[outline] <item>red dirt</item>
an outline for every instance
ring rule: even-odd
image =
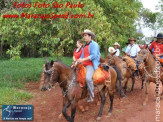
[[[141,85],[140,81],[137,81],[135,85],[134,91],[132,93],[128,92],[127,91],[127,96],[128,97],[119,99],[117,94],[116,93],[113,105],[113,112],[111,116],[109,117],[106,116],[108,112],[109,106],[110,104],[108,96],[105,104],[103,114],[101,118],[100,122],[154,122],[155,120],[155,84],[151,83],[150,86],[149,100],[146,106],[143,106],[142,104],[145,96],[144,89],[142,90],[140,89]],[[62,93],[60,88],[58,86],[57,88],[50,91],[41,92],[38,88],[39,88],[39,83],[30,83],[26,84],[26,91],[30,92],[34,94],[34,98],[29,101],[28,101],[24,104],[32,104],[34,107],[34,118],[33,122],[66,122],[65,118],[62,117],[60,120],[58,117],[62,110]],[[95,119],[97,116],[100,106],[97,106],[96,103],[91,103],[88,111],[87,111],[83,113],[78,110],[77,110],[75,118],[75,122],[95,122]],[[85,99],[80,102],[80,104],[84,105],[86,103],[86,99]],[[161,116],[163,112],[163,107],[160,108],[161,112]],[[163,122],[163,116],[162,116],[159,122]],[[161,106],[163,106],[163,99],[161,102]],[[70,111],[68,111],[69,116],[70,115]]]

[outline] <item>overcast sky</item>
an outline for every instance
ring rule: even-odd
[[[159,0],[139,0],[142,1],[144,8],[148,8],[149,9],[153,12],[154,12],[158,11],[155,9],[156,4],[157,6],[159,2]],[[143,34],[148,37],[151,36],[157,36],[153,34],[155,33],[148,28],[142,28]]]

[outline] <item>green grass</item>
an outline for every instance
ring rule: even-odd
[[[0,105],[5,104],[15,104],[21,101],[27,100],[33,97],[32,96],[32,95],[26,92],[20,92],[19,88],[20,89],[24,89],[25,82],[34,82],[39,80],[40,79],[40,75],[43,70],[43,64],[45,63],[45,59],[43,58],[24,58],[22,59],[13,61],[9,60],[0,60],[0,67],[1,71],[0,76]],[[71,65],[72,61],[72,58],[70,57],[63,57],[62,60],[62,62],[66,64]],[[49,60],[56,60],[56,58],[52,57],[49,58]]]
[[[16,104],[21,101],[22,102],[30,99],[34,96],[31,94],[23,91],[19,91],[13,88],[9,88],[5,87],[7,88],[4,87],[3,89],[0,89],[1,96],[0,103],[0,107],[1,109],[1,105],[11,104],[12,105]]]

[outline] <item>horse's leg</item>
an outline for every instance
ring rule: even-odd
[[[130,92],[132,92],[134,87],[135,81],[135,76],[133,74],[132,81],[132,86]]]
[[[101,99],[101,103],[100,110],[98,114],[98,116],[96,120],[100,120],[101,119],[102,111],[103,113],[103,109],[105,102],[106,98],[105,95],[104,90],[103,88],[100,92]]]
[[[145,87],[146,85],[146,94],[145,99],[143,103],[144,107],[145,106],[148,100],[149,87],[149,82],[150,81],[146,82]]]
[[[97,105],[100,105],[100,96],[99,92],[96,94],[97,98]]]
[[[122,94],[124,98],[125,96],[126,98],[126,96],[123,90],[122,85],[121,79],[118,79],[118,81],[116,85],[118,89],[119,99],[121,96]]]
[[[144,83],[144,78],[143,76],[142,81],[141,89],[143,89]]]
[[[63,98],[63,109],[65,105],[65,104],[67,100],[64,96]],[[62,118],[63,114],[61,112],[58,117],[60,120]]]
[[[122,91],[121,87],[122,89],[121,85],[122,87],[121,83],[121,79],[117,79],[116,86],[116,87],[118,90],[119,99],[121,96],[121,89]]]
[[[76,109],[77,101],[76,103],[75,99],[73,103],[71,103],[71,121],[69,122],[74,122],[75,112],[76,114]]]
[[[114,93],[114,91],[113,90],[109,90],[109,94],[110,102],[110,106],[108,114],[108,116],[110,116],[112,112],[113,106]]]
[[[70,121],[72,119],[67,115],[66,111],[69,106],[70,106],[70,102],[67,101],[64,106],[62,110],[62,113],[67,121]]]
[[[128,82],[128,78],[125,82],[124,91],[125,96],[126,95],[126,91]]]

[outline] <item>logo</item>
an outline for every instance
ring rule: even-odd
[[[7,120],[5,121],[9,120],[8,121],[12,120],[13,122],[13,120],[22,121],[32,121],[33,119],[33,106],[31,105],[2,105],[2,120]]]

